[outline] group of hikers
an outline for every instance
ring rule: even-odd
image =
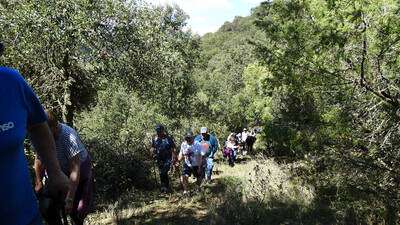
[[[0,67],[0,178],[3,182],[0,186],[0,224],[15,225],[42,225],[44,220],[51,225],[65,224],[67,214],[75,225],[82,225],[86,217],[93,206],[93,177],[91,156],[84,146],[76,130],[61,122],[53,110],[45,110],[35,93],[18,71],[8,67]],[[208,127],[202,127],[197,135],[187,131],[178,153],[174,140],[168,135],[164,126],[158,124],[155,129],[157,134],[152,141],[151,153],[156,161],[160,173],[161,191],[167,193],[170,189],[170,182],[168,174],[172,166],[177,166],[178,162],[183,162],[181,181],[184,193],[188,193],[189,176],[197,177],[197,184],[210,181],[213,173],[214,158],[219,146],[217,138],[209,132]],[[35,153],[34,169],[35,177],[35,184],[33,189],[24,148],[24,140],[28,135]],[[240,136],[231,135],[225,144],[225,148],[232,148],[236,157],[237,140],[247,140],[252,136],[245,131]],[[4,46],[0,41],[0,57],[4,51]]]
[[[223,155],[227,160],[230,166],[234,166],[238,152],[241,150],[242,155],[246,155],[248,151],[249,152],[253,152],[253,146],[255,142],[256,138],[256,133],[254,129],[250,132],[245,128],[244,127],[243,132],[237,134],[233,133],[231,133],[228,137],[223,150]]]
[[[219,148],[219,143],[217,137],[209,132],[208,127],[200,127],[200,134],[194,135],[193,131],[188,131],[184,136],[179,152],[177,152],[176,145],[172,137],[168,135],[164,126],[162,125],[157,125],[155,129],[156,130],[156,134],[152,141],[150,153],[156,161],[159,171],[161,187],[161,192],[165,193],[171,190],[168,174],[171,168],[175,168],[178,167],[180,162],[182,162],[181,182],[183,190],[183,194],[188,194],[188,180],[191,175],[197,180],[197,185],[200,186],[203,182],[210,182],[213,171],[215,156]],[[244,128],[243,132],[238,134],[232,133],[230,134],[225,143],[223,151],[223,156],[228,159],[229,165],[233,166],[242,142],[243,152],[245,153],[253,148],[253,146],[255,139],[255,132],[248,132],[246,128]]]
[[[181,144],[179,153],[177,152],[174,140],[167,134],[164,125],[156,125],[156,131],[157,135],[153,138],[152,143],[151,153],[156,160],[160,174],[161,188],[161,192],[166,192],[170,191],[170,185],[168,173],[173,166],[177,166],[178,162],[183,161],[183,167],[181,180],[185,195],[187,192],[188,182],[188,178],[192,175],[196,177],[199,185],[205,177],[205,181],[210,181],[214,165],[214,157],[219,145],[215,136],[209,133],[207,127],[202,127],[200,130],[200,134],[196,136],[190,131],[185,134],[183,143]]]

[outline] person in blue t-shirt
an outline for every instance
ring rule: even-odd
[[[152,142],[151,153],[154,157],[156,159],[160,174],[161,188],[161,192],[166,193],[170,188],[168,173],[171,167],[176,161],[177,157],[176,150],[176,146],[174,141],[171,137],[166,134],[164,126],[160,125],[157,125],[155,130],[156,130],[157,135],[153,138]]]
[[[5,67],[0,67],[0,176],[1,183],[0,188],[0,223],[8,225],[41,225],[42,223],[28,170],[28,166],[26,158],[24,154],[24,141],[28,130],[31,141],[41,158],[48,171],[49,179],[49,187],[52,194],[63,196],[68,191],[69,183],[68,179],[62,172],[56,158],[55,147],[54,141],[47,123],[47,117],[37,97],[19,73],[15,70]],[[0,43],[0,57],[5,47]]]
[[[211,178],[214,164],[213,161],[215,155],[217,151],[219,146],[217,138],[213,135],[209,134],[208,129],[207,127],[201,127],[200,132],[200,134],[195,137],[195,142],[201,143],[200,144],[204,147],[202,148],[207,148],[206,154],[205,156],[206,160],[205,167],[205,180],[210,182]]]

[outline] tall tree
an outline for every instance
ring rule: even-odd
[[[257,44],[259,55],[272,75],[271,83],[273,90],[288,90],[282,98],[282,104],[286,105],[276,116],[282,116],[289,112],[287,107],[297,98],[300,106],[296,113],[290,116],[297,123],[288,126],[306,125],[311,127],[308,137],[315,137],[310,143],[319,143],[313,148],[305,145],[307,152],[320,158],[322,163],[319,167],[320,181],[341,183],[335,199],[345,198],[349,201],[340,206],[346,208],[358,204],[358,220],[365,221],[362,210],[370,210],[371,205],[385,206],[384,214],[378,210],[371,212],[368,217],[372,220],[384,219],[388,225],[398,223],[396,216],[399,209],[398,202],[394,196],[398,195],[399,178],[398,163],[399,132],[398,99],[399,86],[397,72],[398,68],[399,34],[399,3],[395,1],[371,1],[365,0],[347,1],[297,0],[264,2],[257,10],[257,26],[264,31],[268,40]],[[307,98],[312,101],[319,119],[312,123],[302,120]],[[277,97],[282,93],[276,92]]]

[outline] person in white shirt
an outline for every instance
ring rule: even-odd
[[[179,162],[183,160],[183,170],[181,178],[181,182],[184,190],[184,194],[188,194],[188,178],[192,175],[197,178],[197,183],[199,187],[203,179],[204,171],[203,163],[206,152],[203,149],[200,143],[194,141],[194,137],[192,132],[188,132],[185,136],[185,141],[181,145],[181,149],[178,158]]]
[[[242,142],[246,142],[247,136],[248,138],[249,132],[248,133],[247,128],[244,128],[242,133],[241,134],[241,140]]]

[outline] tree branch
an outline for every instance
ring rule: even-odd
[[[359,82],[360,86],[364,87],[366,90],[372,93],[386,102],[397,108],[398,106],[399,108],[399,102],[395,98],[385,91],[379,91],[375,90],[372,86],[367,80],[365,76],[365,66],[368,52],[367,50],[368,46],[367,43],[366,34],[365,33],[367,29],[367,25],[364,19],[363,21],[364,27],[362,33],[364,34],[363,41],[362,57],[360,69],[360,78]]]

